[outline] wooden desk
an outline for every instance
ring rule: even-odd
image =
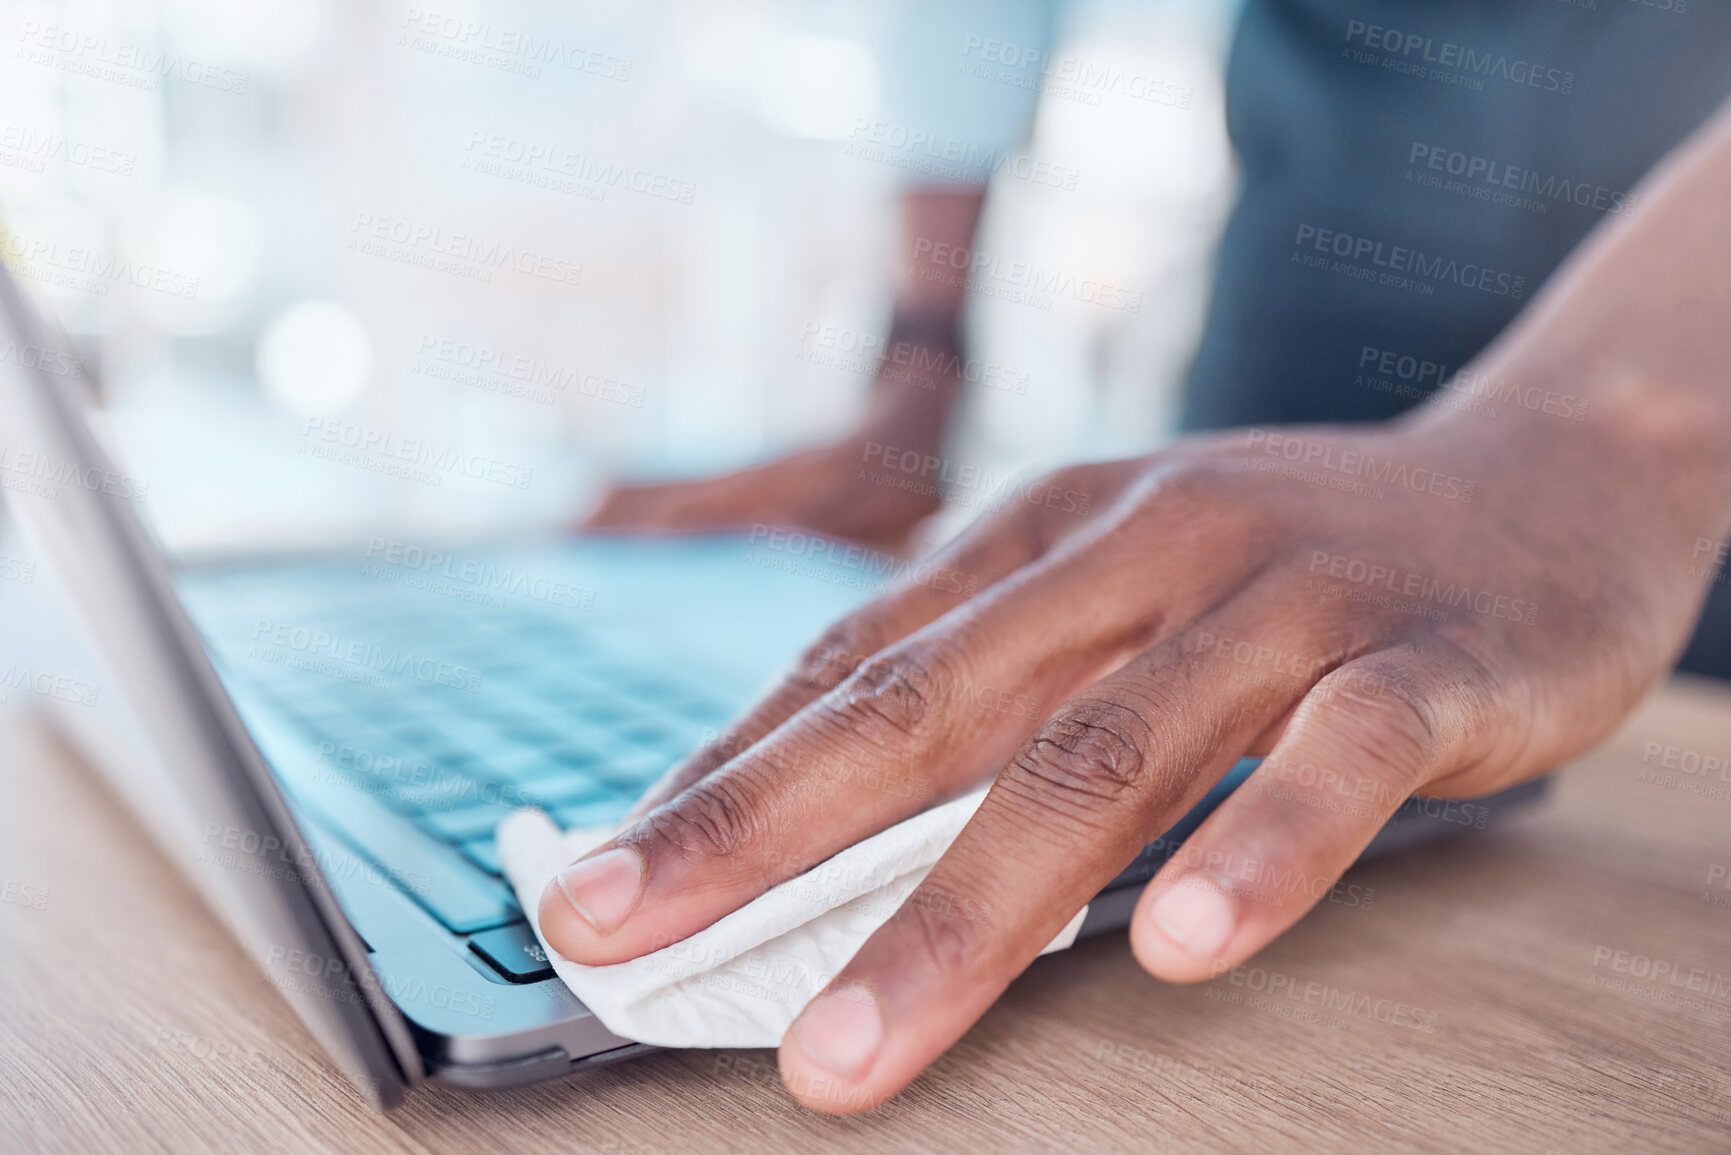
[[[567,1082],[488,1097],[428,1085],[388,1118],[374,1113],[333,1073],[286,1005],[103,788],[40,727],[14,718],[0,728],[0,1098],[0,1150],[615,1152],[1250,1150],[1695,1151],[1731,1149],[1731,769],[1731,692],[1678,682],[1654,699],[1603,749],[1565,772],[1544,809],[1474,844],[1434,848],[1357,872],[1354,881],[1376,892],[1368,908],[1326,904],[1242,972],[1199,987],[1165,986],[1144,975],[1116,936],[1038,962],[969,1036],[900,1098],[867,1119],[835,1120],[804,1112],[780,1092],[771,1052],[664,1052]]]

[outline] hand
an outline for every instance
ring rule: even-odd
[[[871,447],[891,446],[924,456],[938,454],[949,416],[962,387],[963,356],[958,335],[966,282],[946,266],[909,264],[903,267],[895,290],[895,312],[879,350],[884,356],[875,370],[866,412],[855,433],[834,444],[714,479],[667,484],[622,486],[611,492],[578,528],[590,532],[692,533],[748,530],[759,524],[798,529],[892,550],[902,550],[920,522],[937,511],[941,503],[936,493],[877,484]],[[983,204],[984,187],[947,186],[910,189],[900,204],[904,251],[967,249]]]
[[[1149,972],[1172,981],[1203,980],[1247,958],[1296,921],[1331,885],[1408,794],[1481,795],[1550,769],[1604,737],[1669,666],[1699,608],[1711,571],[1699,563],[1731,529],[1731,407],[1724,390],[1731,294],[1731,108],[1677,149],[1642,185],[1643,214],[1604,225],[1475,363],[1467,383],[1511,391],[1490,416],[1431,404],[1390,426],[1237,432],[1187,443],[1147,459],[1065,470],[957,540],[935,561],[973,580],[907,586],[839,623],[757,707],[667,777],[632,828],[561,874],[540,900],[541,925],[553,947],[582,963],[620,962],[684,937],[864,836],[996,774],[986,801],[924,883],[790,1027],[779,1057],[790,1091],[821,1111],[860,1112],[894,1094],[954,1042],[1081,906],[1245,753],[1268,757],[1152,880],[1132,917],[1130,944]],[[1043,503],[1052,486],[1087,493],[1089,501]]]
[[[748,530],[758,524],[809,530],[823,535],[894,550],[902,547],[921,520],[936,512],[940,503],[936,495],[873,484],[867,476],[868,439],[863,436],[715,478],[686,482],[622,486],[611,491],[581,525],[582,531],[604,533],[631,532],[669,534]]]
[[[1234,432],[1143,459],[1063,470],[1048,483],[1093,496],[1086,519],[1027,500],[1002,510],[942,552],[945,567],[983,578],[977,597],[910,585],[842,620],[757,707],[653,790],[637,823],[547,888],[540,923],[556,950],[587,965],[622,961],[684,937],[857,840],[997,774],[984,806],[921,887],[800,1017],[781,1046],[789,1088],[819,1110],[860,1111],[895,1093],[953,1043],[1088,900],[1246,753],[1269,757],[1146,888],[1129,929],[1133,951],[1148,971],[1169,981],[1202,981],[1249,957],[1305,914],[1409,795],[1478,796],[1551,769],[1604,736],[1668,667],[1697,609],[1702,583],[1685,565],[1702,527],[1640,480],[1648,462],[1599,424],[1485,428],[1479,418],[1430,416],[1391,427]]]

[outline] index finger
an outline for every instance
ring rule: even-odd
[[[685,938],[786,880],[935,801],[969,789],[1003,765],[1045,716],[1044,702],[1061,702],[1189,622],[1261,564],[1257,555],[1240,551],[1224,573],[1197,574],[1182,549],[1148,560],[1124,580],[1102,581],[1101,573],[1123,573],[1117,554],[1136,547],[1109,520],[875,657],[834,691],[810,705],[760,743],[558,876],[541,897],[541,929],[561,955],[590,966],[624,961]],[[1164,517],[1183,518],[1187,512],[1180,502]]]
[[[1019,502],[982,519],[910,572],[910,580],[837,622],[797,659],[792,669],[739,718],[670,769],[631,808],[625,821],[635,821],[751,748],[808,705],[839,686],[873,656],[949,612],[1003,578],[1039,558],[1079,520],[1041,505]],[[1093,469],[1092,475],[1114,489],[1130,477],[1129,463]]]

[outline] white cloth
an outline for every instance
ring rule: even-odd
[[[497,830],[500,861],[557,974],[610,1031],[622,1038],[669,1047],[776,1047],[800,1010],[836,976],[867,938],[895,912],[953,841],[984,798],[984,789],[924,812],[844,850],[807,873],[779,885],[708,928],[656,952],[613,966],[583,966],[556,954],[541,935],[537,915],[540,896],[553,875],[614,834],[612,829],[575,829],[563,833],[539,810],[521,810],[507,817]],[[1074,940],[1086,911],[1085,906],[1043,953],[1067,948]]]

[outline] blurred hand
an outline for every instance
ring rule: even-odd
[[[663,534],[744,531],[761,524],[812,531],[822,535],[894,550],[901,549],[917,525],[940,507],[937,496],[875,484],[866,479],[869,438],[853,438],[713,479],[648,485],[628,485],[613,489],[579,527],[592,534],[629,532]],[[935,443],[935,431],[915,438]]]
[[[1667,454],[1620,430],[1654,424],[1613,412],[1587,425],[1549,416],[1497,422],[1432,410],[1395,426],[1242,431],[1185,443],[1151,457],[1063,470],[1049,484],[1090,495],[1086,518],[1034,500],[1014,502],[942,551],[943,566],[981,580],[977,596],[911,584],[839,622],[761,703],[652,791],[631,828],[562,874],[541,898],[540,924],[554,948],[582,964],[617,963],[681,939],[862,838],[997,775],[984,805],[928,878],[791,1027],[779,1054],[789,1089],[818,1110],[861,1111],[896,1093],[962,1035],[1083,905],[1245,754],[1269,756],[1145,890],[1130,926],[1132,949],[1149,972],[1171,981],[1202,981],[1247,958],[1301,918],[1409,795],[1478,796],[1549,770],[1606,735],[1668,667],[1694,618],[1705,582],[1685,565],[1718,505],[1677,499],[1679,480],[1703,489],[1703,453]]]
[[[968,248],[983,205],[983,186],[916,187],[904,193],[900,204],[903,260],[896,283],[894,317],[882,348],[886,355],[873,378],[869,410],[853,433],[837,443],[713,479],[665,484],[628,485],[612,490],[578,528],[591,532],[693,533],[748,530],[759,523],[806,531],[892,550],[903,549],[916,526],[940,507],[937,496],[872,483],[866,477],[872,443],[926,455],[939,453],[949,415],[961,388],[962,355],[957,338],[965,297],[965,279],[928,256],[925,268],[907,254]]]

